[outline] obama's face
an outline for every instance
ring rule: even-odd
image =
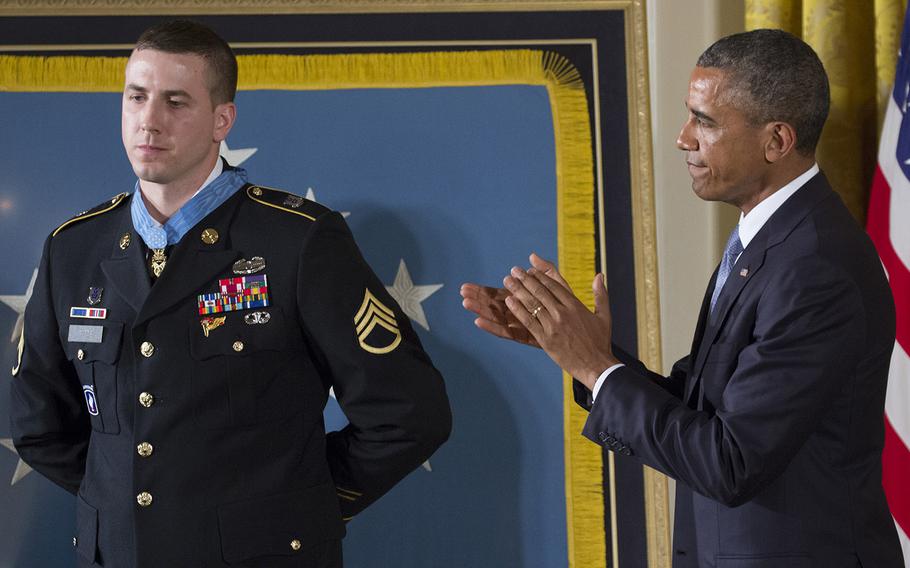
[[[680,132],[677,141],[678,148],[686,152],[686,160],[694,192],[703,200],[724,202],[737,206],[747,203],[762,189],[761,178],[767,165],[765,158],[766,131],[763,127],[751,125],[746,114],[732,103],[729,80],[725,72],[715,68],[696,67],[692,72],[686,104],[688,117]]]

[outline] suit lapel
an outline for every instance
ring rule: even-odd
[[[780,206],[772,215],[752,240],[734,265],[726,282],[719,296],[713,312],[709,311],[710,296],[713,291],[717,270],[711,280],[703,304],[692,352],[692,362],[684,402],[688,403],[690,398],[696,391],[707,355],[726,322],[731,309],[748,283],[761,268],[765,261],[767,251],[785,240],[799,223],[805,218],[818,202],[835,195],[823,173],[819,173],[811,179]]]
[[[146,270],[142,244],[138,235],[133,229],[129,204],[118,210],[116,214],[120,216],[116,236],[113,240],[111,258],[105,260],[100,263],[102,271],[110,282],[114,290],[138,313],[149,293],[150,287],[149,277]],[[127,246],[120,246],[123,238]]]
[[[197,294],[240,257],[240,252],[232,249],[229,236],[230,225],[243,192],[239,191],[186,233],[178,244],[172,250],[164,271],[152,288],[135,321],[137,326],[154,317],[183,300],[188,296]],[[214,229],[218,234],[218,240],[212,244],[206,244],[201,238],[201,232],[206,229]]]
[[[690,351],[689,364],[689,371],[687,377],[683,401],[687,404],[695,386],[697,374],[696,375],[695,368],[698,357],[699,351],[705,331],[710,311],[710,302],[713,292],[714,286],[718,273],[716,268],[710,280],[702,303],[694,336]]]
[[[764,263],[767,246],[767,234],[762,228],[734,265],[726,282],[717,300],[714,311],[708,314],[706,327],[693,368],[694,375],[700,377],[707,355],[721,330],[731,308],[747,284],[761,268]]]

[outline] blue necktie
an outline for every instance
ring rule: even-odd
[[[738,257],[744,250],[740,240],[737,225],[733,229],[728,239],[721,262],[711,300],[711,310],[712,312],[722,289]]]

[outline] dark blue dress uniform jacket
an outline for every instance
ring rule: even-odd
[[[341,216],[314,203],[274,190],[247,185],[189,231],[170,253],[163,275],[151,286],[142,241],[133,230],[127,196],[122,195],[68,223],[47,239],[33,294],[26,311],[21,357],[12,382],[11,425],[20,458],[77,497],[76,545],[80,566],[131,567],[281,567],[340,566],[344,524],[432,454],[450,433],[451,417],[444,385],[404,314],[365,262]],[[223,314],[225,323],[204,335],[196,296],[218,290],[218,280],[232,277],[235,260],[264,257],[270,306]],[[325,435],[323,412],[331,386],[351,424],[341,431]],[[108,311],[103,320],[70,318],[70,307],[86,307],[90,287],[103,288],[100,306]],[[70,341],[69,328],[73,325],[103,325],[101,342]],[[269,312],[267,324],[246,324],[244,316],[253,311]],[[218,241],[207,245],[199,236],[206,228],[218,231]],[[85,387],[92,387],[97,415],[89,413]]]
[[[884,439],[883,410],[889,363],[895,336],[895,318],[892,295],[873,245],[820,173],[788,199],[769,219],[738,259],[711,314],[707,313],[715,278],[708,286],[690,356],[676,363],[669,377],[658,376],[627,356],[619,356],[629,365],[609,375],[591,409],[588,391],[576,383],[576,399],[591,410],[583,434],[598,443],[678,479],[672,566],[680,568],[891,568],[903,567],[900,548],[881,484],[881,453]]]

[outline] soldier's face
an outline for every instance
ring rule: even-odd
[[[175,54],[148,49],[133,52],[126,67],[126,79],[122,102],[122,138],[126,152],[136,175],[143,181],[164,185],[177,184],[185,180],[203,180],[214,165],[221,141],[225,139],[232,125],[235,111],[233,103],[213,105],[209,88],[209,67],[202,57],[192,54]]]

